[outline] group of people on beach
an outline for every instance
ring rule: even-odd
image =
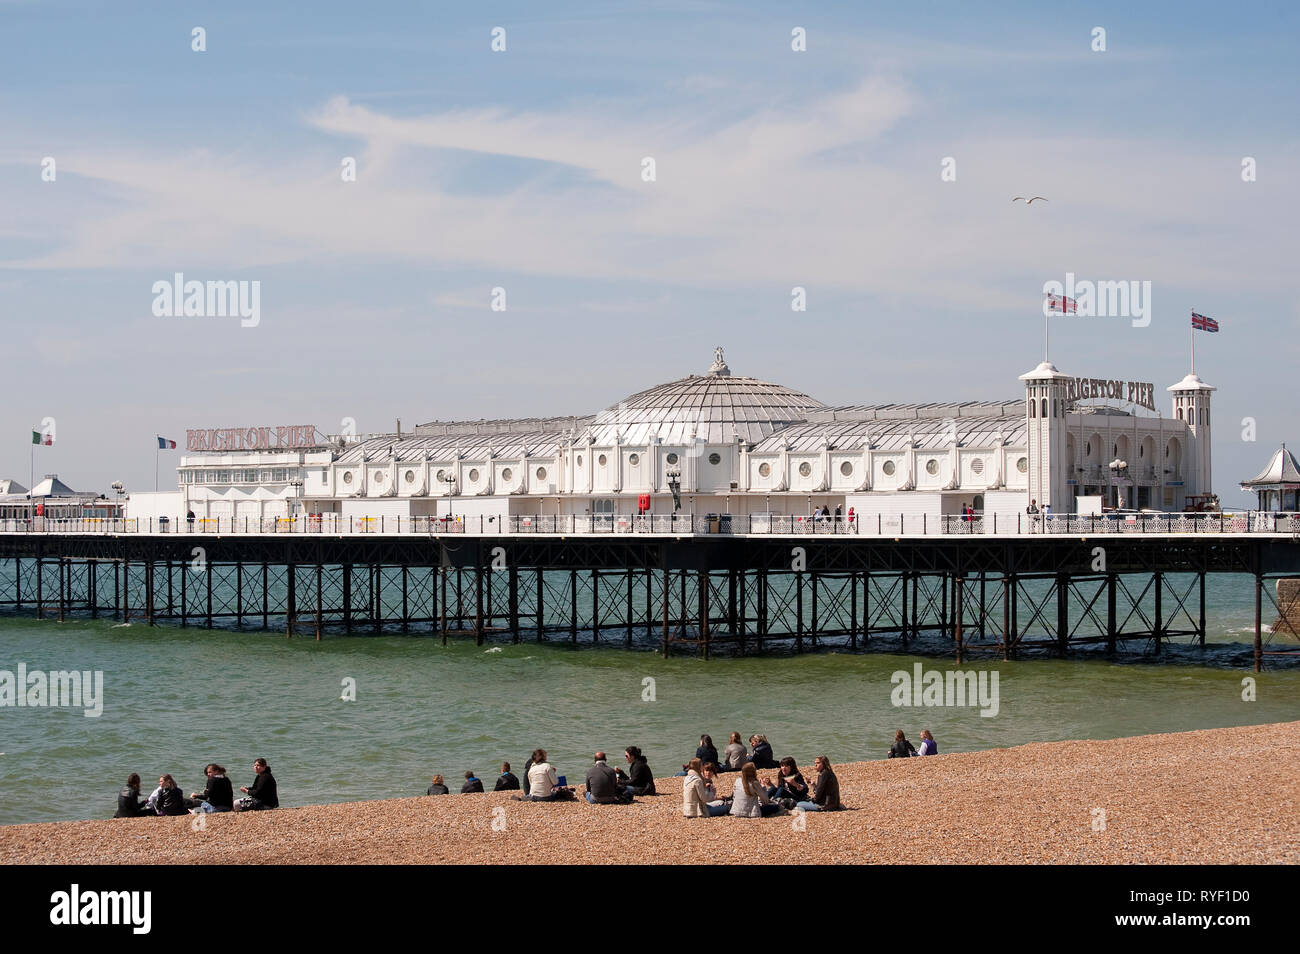
[[[760,818],[797,811],[833,812],[844,807],[840,800],[839,783],[829,758],[823,754],[815,759],[811,784],[806,780],[793,757],[776,759],[766,735],[752,734],[746,747],[739,732],[732,732],[721,755],[708,734],[701,735],[695,756],[682,766],[683,790],[682,812],[686,818],[727,816]],[[629,804],[638,796],[657,795],[653,774],[639,746],[628,746],[622,754],[628,770],[610,766],[605,751],[597,750],[585,777],[583,797],[591,804]],[[519,791],[514,800],[539,802],[576,801],[579,792],[549,763],[546,750],[537,748],[525,763],[522,780],[511,771],[510,763],[504,761],[492,791]],[[900,728],[888,753],[889,758],[939,754],[930,730],[923,730],[919,753]],[[466,772],[461,794],[486,791],[483,782],[471,771]],[[439,795],[451,793],[442,775],[434,775],[426,794]],[[719,776],[728,772],[738,773],[730,795],[720,790]],[[759,769],[776,771],[776,775],[758,776]]]
[[[266,810],[279,807],[277,783],[266,760],[258,757],[253,764],[255,776],[250,786],[239,788],[245,796],[237,800],[225,768],[216,763],[205,765],[206,786],[202,792],[193,792],[186,798],[171,774],[160,775],[158,787],[145,799],[140,798],[140,776],[132,772],[118,796],[117,818],[157,815],[164,816],[218,812]]]

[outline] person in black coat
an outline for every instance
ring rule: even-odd
[[[234,802],[232,785],[226,775],[226,769],[215,763],[210,763],[204,768],[208,783],[203,793],[192,793],[191,798],[197,807],[202,803],[207,803],[209,811],[218,812],[232,811]]]
[[[520,780],[510,770],[510,763],[504,761],[501,766],[501,774],[496,781],[494,787],[494,791],[520,790]]]
[[[772,747],[764,735],[755,735],[750,737],[751,755],[750,759],[757,769],[773,769],[778,768],[778,762],[774,759]]]
[[[126,784],[118,794],[118,807],[114,817],[119,818],[141,817],[146,814],[145,809],[148,803],[140,797],[140,776],[133,772],[128,778]]]
[[[644,796],[656,794],[653,775],[644,756],[639,748],[635,746],[629,746],[625,751],[625,759],[629,765],[627,776],[620,772],[619,782],[624,785],[624,793],[628,796]]]
[[[910,742],[906,738],[902,729],[896,731],[894,743],[889,750],[888,758],[909,757],[917,755],[916,751]]]
[[[461,794],[480,793],[484,792],[483,782],[477,778],[472,771],[465,772],[465,782],[462,787]]]
[[[160,779],[160,790],[155,805],[155,809],[158,815],[167,816],[184,815],[188,813],[184,803],[183,792],[177,787],[173,778],[170,774],[164,774]]]
[[[710,762],[719,763],[718,752],[709,735],[705,734],[700,736],[700,744],[696,751],[695,757],[700,759],[704,765]]]
[[[252,786],[239,789],[248,796],[240,800],[240,809],[246,811],[272,809],[278,808],[278,787],[265,758],[257,758],[253,766],[257,774]]]
[[[432,796],[449,794],[449,789],[446,785],[442,774],[436,774],[432,777],[430,786],[426,789],[426,794]]]

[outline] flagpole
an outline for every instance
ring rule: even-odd
[[[1194,377],[1195,374],[1195,340],[1194,333],[1196,329],[1194,321],[1192,320],[1189,333],[1191,345],[1191,372]],[[1195,311],[1193,307],[1193,315]]]
[[[159,462],[161,446],[161,442],[159,439],[155,457],[155,494],[158,490],[159,479],[158,475],[159,469]]]

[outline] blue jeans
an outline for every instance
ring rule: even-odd
[[[719,805],[707,805],[708,817],[716,817],[728,815],[730,811],[730,804],[723,803]]]
[[[590,791],[585,792],[585,797],[588,802],[595,805],[595,801]]]
[[[822,811],[822,807],[815,802],[807,801],[803,801],[798,803],[796,807],[806,812],[818,812]]]

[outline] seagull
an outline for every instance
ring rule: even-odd
[[[1012,199],[1013,202],[1018,201],[1025,201],[1028,206],[1034,201],[1038,200],[1045,201],[1050,201],[1045,197],[1039,196],[1035,196],[1027,199],[1021,196],[1017,196]]]

